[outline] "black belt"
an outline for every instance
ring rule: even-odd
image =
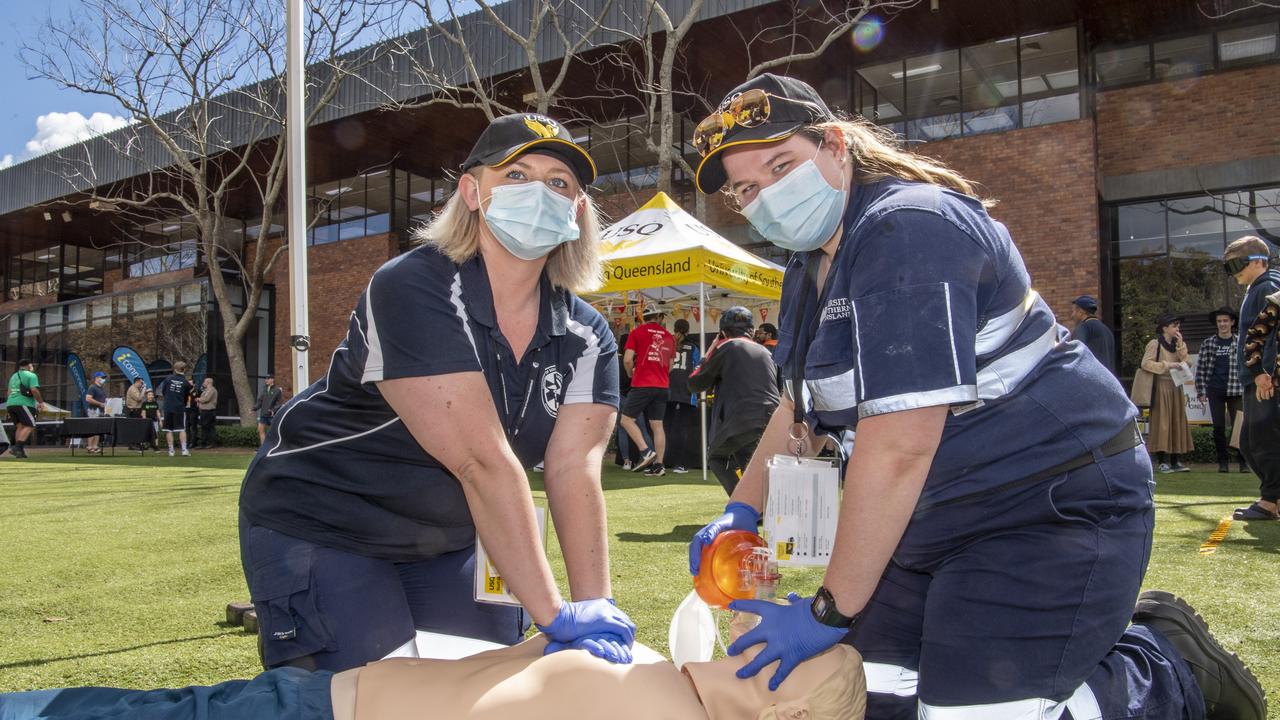
[[[946,506],[969,502],[1037,483],[1095,463],[1101,459],[1115,455],[1143,444],[1142,436],[1135,422],[1128,425],[1114,436],[1094,450],[1087,451],[1076,457],[1025,478],[1021,478],[989,489],[946,500],[919,506],[915,509],[914,514],[919,514]]]

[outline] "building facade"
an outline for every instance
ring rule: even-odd
[[[1099,296],[1103,319],[1118,332],[1122,376],[1131,375],[1159,312],[1181,312],[1191,347],[1212,331],[1203,315],[1219,305],[1238,305],[1241,294],[1217,263],[1225,244],[1245,234],[1280,239],[1280,123],[1271,111],[1280,97],[1280,13],[1239,0],[1216,18],[1195,0],[927,0],[863,26],[815,59],[795,63],[786,70],[813,83],[832,106],[883,125],[915,151],[940,159],[981,186],[984,196],[997,201],[991,214],[1009,227],[1039,291],[1062,318],[1077,294]],[[49,398],[60,407],[73,405],[78,394],[65,368],[67,353],[79,354],[88,372],[106,370],[121,381],[108,356],[115,345],[132,345],[159,374],[177,360],[203,363],[222,391],[224,415],[237,413],[206,266],[188,224],[180,216],[129,225],[106,213],[61,206],[55,192],[37,202],[9,203],[0,218],[0,359],[7,373],[19,357],[34,358]],[[373,109],[325,119],[309,130],[309,194],[317,220],[309,232],[311,378],[320,378],[345,331],[351,309],[375,268],[409,247],[412,229],[431,217],[452,191],[451,175],[485,122],[482,114],[441,105],[394,112]],[[592,192],[606,215],[619,219],[646,201],[657,187],[657,161],[625,113],[584,100],[565,99],[571,128],[596,159],[602,173]],[[692,27],[678,72],[687,86],[699,88],[711,103],[745,77],[748,60],[724,49],[724,37],[742,37],[744,28],[778,25],[789,4],[727,2]],[[289,367],[287,268],[283,255],[273,270],[244,347],[253,379]],[[281,244],[284,214],[266,230],[254,224],[260,210],[247,204],[228,245],[240,253]],[[717,198],[707,198],[704,220],[724,235],[775,261],[786,259],[776,249],[752,242],[743,221]],[[686,160],[697,163],[688,139],[708,105],[684,100],[676,133]],[[587,99],[600,75],[588,52],[566,86]],[[39,171],[39,160],[0,170],[0,188],[16,187]],[[678,202],[694,208],[693,184],[677,169],[673,178]]]

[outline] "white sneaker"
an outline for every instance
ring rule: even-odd
[[[632,471],[632,464],[629,459],[624,461],[622,468],[625,471]]]
[[[672,473],[679,474],[686,474],[690,471],[686,467],[682,466],[674,466],[671,470]]]
[[[168,451],[168,455],[169,457],[173,457],[175,456],[175,452],[171,447]]]
[[[184,448],[183,450],[182,448],[181,455],[184,456],[190,456],[190,454],[189,450]]]
[[[1173,472],[1169,464],[1165,463],[1161,463],[1158,467],[1157,471],[1162,474],[1168,474]]]
[[[540,462],[532,468],[533,471],[540,473],[544,472],[544,463]]]
[[[632,472],[637,472],[645,468],[658,459],[656,453],[651,449],[648,450],[632,468]]]

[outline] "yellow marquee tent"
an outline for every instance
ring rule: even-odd
[[[661,302],[685,299],[697,301],[700,341],[705,339],[707,287],[720,288],[719,294],[730,299],[730,304],[745,304],[733,298],[752,297],[779,300],[784,268],[756,256],[716,233],[684,210],[665,193],[659,192],[645,205],[605,230],[602,235],[606,280],[598,293],[605,296],[624,295],[631,291]],[[707,477],[705,404],[701,404],[701,421],[703,477]],[[704,356],[706,349],[704,344],[700,349]]]

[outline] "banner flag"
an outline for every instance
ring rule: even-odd
[[[142,378],[146,389],[154,389],[150,375],[147,370],[146,366],[139,353],[127,346],[119,346],[112,353],[112,357],[115,364],[127,378],[130,383],[138,378]]]
[[[76,353],[69,353],[67,357],[67,368],[78,390],[78,394],[77,398],[72,406],[77,416],[82,414],[80,411],[84,403],[84,398],[88,392],[88,385],[82,361]]]

